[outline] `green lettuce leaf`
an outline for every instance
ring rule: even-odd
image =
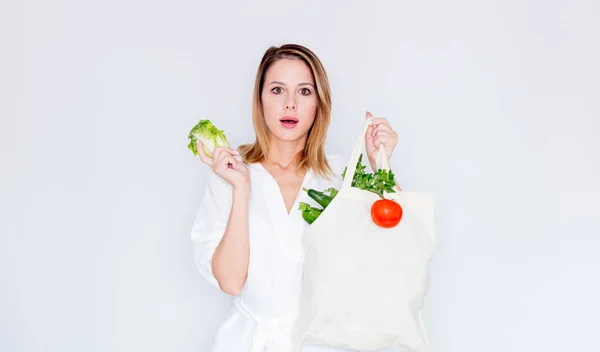
[[[190,140],[188,147],[193,153],[195,156],[198,155],[197,145],[199,140],[202,142],[204,150],[207,156],[212,157],[215,147],[230,147],[226,137],[223,131],[216,128],[210,120],[206,119],[199,121],[191,130],[188,137]]]

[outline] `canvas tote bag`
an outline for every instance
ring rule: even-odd
[[[430,352],[428,338],[421,316],[421,311],[428,288],[428,266],[433,254],[436,241],[434,230],[434,202],[432,196],[426,193],[399,191],[383,196],[399,203],[404,211],[400,224],[392,228],[382,228],[374,223],[370,213],[372,204],[380,198],[377,194],[351,186],[357,163],[364,147],[365,134],[372,121],[368,120],[357,140],[347,167],[345,178],[338,194],[310,226],[304,240],[305,247],[303,289],[301,300],[301,312],[294,328],[294,350],[298,350],[301,343],[318,344],[364,351],[374,351],[384,348],[403,346],[412,352]],[[384,149],[380,147],[377,159],[377,169],[390,169]]]

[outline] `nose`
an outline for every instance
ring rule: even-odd
[[[286,100],[285,107],[286,110],[296,110],[297,107],[296,104],[294,97],[291,97]]]

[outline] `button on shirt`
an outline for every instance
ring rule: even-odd
[[[235,297],[229,316],[220,325],[212,350],[214,352],[286,352],[290,350],[292,328],[298,312],[302,287],[303,257],[302,237],[308,226],[298,208],[299,201],[319,206],[301,189],[289,214],[287,210],[277,182],[260,163],[246,165],[250,173],[251,187],[249,202],[249,230],[250,258],[247,278],[240,295]],[[208,178],[201,205],[192,228],[191,237],[195,262],[201,275],[215,287],[220,288],[211,268],[212,257],[225,231],[232,203],[232,186],[211,171]],[[303,180],[302,187],[311,188],[322,191],[330,187],[340,188],[342,173],[347,161],[339,156],[329,156],[328,161],[334,173],[328,180],[309,170]],[[301,351],[326,352],[347,350],[320,346],[303,346]]]

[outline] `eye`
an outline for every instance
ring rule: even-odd
[[[310,95],[311,93],[310,89],[306,88],[303,88],[301,91],[303,95]]]
[[[275,94],[280,94],[282,90],[281,87],[275,87],[272,89],[270,90]]]

